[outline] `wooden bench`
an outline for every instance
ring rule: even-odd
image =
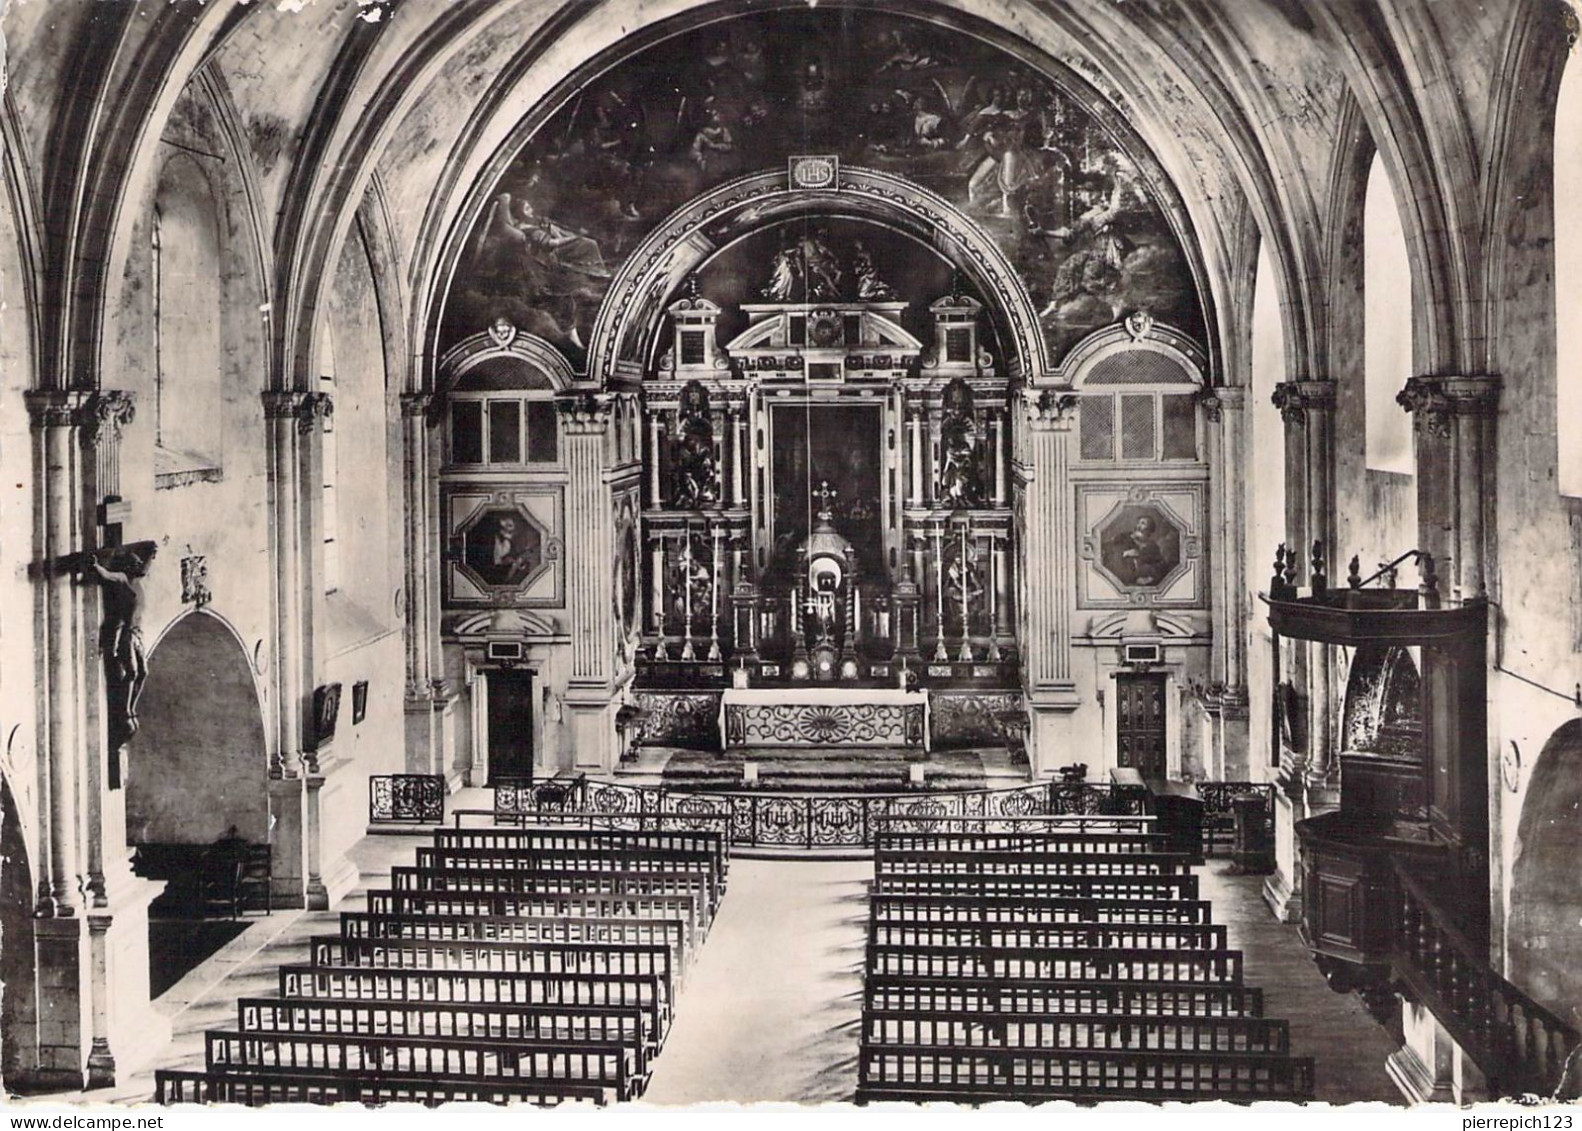
[[[225,1103],[252,1106],[293,1103],[323,1105],[359,1103],[375,1106],[391,1103],[416,1103],[431,1107],[458,1102],[506,1104],[524,1101],[545,1107],[571,1102],[586,1102],[601,1105],[609,1101],[605,1089],[595,1085],[579,1085],[564,1081],[506,1081],[399,1079],[294,1073],[288,1076],[266,1073],[239,1072],[234,1069],[219,1073],[184,1070],[157,1070],[155,1076],[155,1102],[162,1105]]]
[[[397,891],[377,888],[367,893],[368,914],[419,917],[446,916],[480,916],[493,918],[546,916],[592,918],[674,919],[684,923],[688,950],[696,946],[703,931],[698,900],[693,895],[673,896],[632,893],[549,893]]]
[[[346,938],[427,940],[432,941],[500,941],[663,945],[670,949],[675,966],[688,960],[686,924],[680,918],[666,919],[474,915],[378,914],[363,912],[342,912],[340,933]]]
[[[549,974],[311,966],[292,964],[279,968],[279,993],[280,997],[395,1002],[416,1004],[441,1003],[495,1005],[620,1006],[637,1007],[647,1012],[649,1030],[657,1035],[657,1043],[662,1046],[670,1018],[670,1003],[658,976],[627,974]]]
[[[1141,876],[1009,875],[967,875],[946,871],[942,872],[875,875],[873,891],[880,894],[912,894],[1002,896],[1018,898],[1060,898],[1071,897],[1122,900],[1196,899],[1198,895],[1198,877],[1186,873]]]
[[[893,946],[871,943],[866,948],[865,969],[872,974],[905,975],[941,978],[1001,978],[1047,980],[1077,980],[1094,983],[1164,981],[1171,982],[1220,982],[1240,984],[1242,976],[1242,954],[1238,951],[1209,952],[1171,949],[1080,948],[1041,947]]]
[[[396,865],[391,871],[391,884],[394,891],[555,893],[607,893],[649,895],[690,896],[698,901],[701,921],[706,924],[713,918],[712,881],[706,874],[677,873],[662,869],[572,870],[523,869],[514,871],[492,871],[465,869],[431,869]]]
[[[274,1072],[288,1075],[307,1074],[464,1081],[530,1081],[543,1085],[563,1083],[602,1088],[615,1100],[635,1098],[634,1048],[623,1044],[468,1040],[433,1037],[404,1038],[369,1035],[346,1036],[325,1034],[237,1032],[213,1029],[205,1034],[205,1070],[212,1074],[235,1069],[255,1075]]]
[[[646,1076],[648,1059],[656,1052],[660,1035],[650,1029],[650,1015],[635,1006],[486,1005],[428,1002],[419,1003],[291,998],[243,998],[238,1001],[237,1027],[240,1032],[285,1032],[342,1035],[377,1034],[398,1037],[447,1037],[463,1039],[591,1041],[597,1043],[635,1044],[641,1054],[638,1074]]]
[[[496,828],[471,829],[454,828],[435,830],[434,847],[460,847],[507,849],[523,846],[558,849],[603,846],[630,848],[668,848],[711,855],[722,878],[729,872],[730,857],[728,837],[716,832],[647,832],[550,827]]]
[[[870,974],[864,982],[864,1009],[987,1014],[1079,1015],[1083,1014],[1177,1016],[1263,1016],[1263,996],[1260,988],[1228,983],[1172,983],[1156,980],[1143,983],[1083,984],[1066,981],[990,978],[943,978]]]
[[[1135,1015],[977,1013],[865,1010],[862,1022],[863,1044],[965,1048],[1035,1048],[1116,1050],[1153,1053],[1194,1052],[1253,1053],[1283,1055],[1290,1053],[1289,1025],[1286,1021],[1255,1017],[1166,1017]]]
[[[867,937],[871,943],[889,946],[972,947],[979,948],[1093,948],[1223,950],[1229,946],[1224,925],[1196,924],[1137,925],[1129,924],[982,924],[898,922],[871,918]]]
[[[941,1049],[922,1046],[865,1046],[860,1047],[857,1101],[896,1100],[976,1103],[1009,1100],[1028,1102],[1067,1099],[1091,1102],[1106,1100],[1300,1100],[1312,1097],[1312,1060],[1273,1055],[1181,1052],[1165,1056],[1116,1051],[1041,1049]]]
[[[1150,833],[1078,833],[1055,831],[1020,832],[956,833],[887,832],[880,832],[875,839],[875,852],[886,856],[923,851],[982,851],[1032,853],[1070,853],[1103,854],[1136,852],[1157,853],[1166,851],[1166,839],[1161,835]]]
[[[1027,852],[917,851],[886,853],[879,849],[875,855],[875,875],[889,876],[946,871],[965,876],[989,875],[1044,876],[1123,876],[1166,875],[1184,872],[1190,867],[1190,861],[1179,855],[1168,853],[1138,852],[1107,854],[1090,854],[1082,852]]]
[[[316,967],[429,970],[434,971],[493,971],[506,973],[651,975],[658,978],[667,1001],[673,999],[674,974],[669,947],[662,946],[550,943],[402,940],[346,938],[335,936],[314,936],[310,941],[311,964]]]
[[[709,857],[699,854],[686,854],[657,849],[625,850],[539,850],[527,848],[512,850],[425,847],[416,850],[416,867],[438,871],[468,870],[495,873],[518,871],[602,872],[629,869],[642,869],[677,876],[698,876],[705,883],[711,914],[720,896],[719,878]]]
[[[899,922],[1026,923],[1209,923],[1211,905],[1205,900],[1057,898],[1029,898],[1010,896],[874,894],[870,899],[870,914],[875,920]]]

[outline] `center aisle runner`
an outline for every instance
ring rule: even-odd
[[[868,889],[873,861],[775,861],[733,858],[729,893],[677,999],[676,1018],[642,1101],[671,1105],[719,1102],[849,1102],[855,1093]]]

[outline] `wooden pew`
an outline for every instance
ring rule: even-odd
[[[1164,835],[1153,833],[1066,832],[1058,831],[934,833],[883,831],[875,837],[876,854],[886,856],[923,851],[1012,851],[1025,853],[1072,852],[1099,854],[1140,852],[1159,853],[1168,851]]]
[[[706,924],[712,919],[713,904],[710,877],[700,873],[676,873],[661,869],[639,868],[600,870],[524,869],[502,872],[467,869],[429,869],[396,865],[391,871],[391,886],[394,891],[544,893],[603,893],[670,896],[691,896],[699,902],[701,921]]]
[[[1226,950],[1229,946],[1224,925],[1198,924],[1139,925],[1127,924],[931,923],[899,922],[872,918],[869,923],[868,942],[886,946],[1012,948],[1188,949],[1205,951]]]
[[[664,945],[670,949],[677,969],[688,959],[686,923],[679,918],[665,919],[646,918],[399,914],[380,914],[365,912],[342,912],[340,933],[346,938],[427,940],[432,941],[501,941]]]
[[[523,871],[599,872],[640,869],[676,876],[697,876],[703,881],[711,915],[720,897],[719,879],[708,856],[657,849],[623,850],[601,849],[573,849],[541,850],[526,848],[512,849],[417,848],[416,867],[436,871],[474,871],[492,873]]]
[[[1196,899],[1198,895],[1198,877],[1186,873],[1138,876],[1084,876],[1062,875],[1043,876],[964,874],[946,871],[932,873],[876,874],[873,891],[880,894],[961,895],[998,896],[1017,898],[1092,898],[1118,900]]]
[[[863,1044],[964,1048],[1028,1048],[1117,1050],[1143,1053],[1216,1052],[1285,1055],[1291,1051],[1288,1022],[1258,1017],[1163,1017],[1148,1015],[1036,1015],[1005,1013],[966,1014],[953,1011],[873,1011],[863,1013]]]
[[[869,974],[864,983],[864,1010],[934,1012],[949,1011],[968,1014],[1090,1015],[1219,1016],[1263,1016],[1262,989],[1238,984],[1216,983],[1173,983],[1157,980],[1144,983],[1083,984],[1064,980],[1007,980],[1003,978],[947,978]]]
[[[540,974],[599,974],[650,975],[658,978],[667,1001],[673,1000],[674,974],[669,947],[662,946],[548,943],[351,939],[335,936],[316,936],[310,940],[311,964],[316,967],[477,971]]]
[[[596,1085],[577,1085],[570,1082],[404,1079],[294,1073],[287,1075],[230,1070],[220,1073],[184,1070],[156,1070],[155,1102],[162,1105],[225,1103],[252,1106],[290,1103],[324,1105],[352,1102],[376,1106],[388,1103],[416,1103],[431,1107],[456,1102],[503,1104],[523,1102],[552,1107],[569,1102],[608,1103],[606,1089]]]
[[[435,847],[462,847],[504,849],[526,846],[544,848],[564,848],[606,846],[624,848],[667,848],[712,855],[722,879],[729,873],[730,847],[728,838],[717,832],[654,832],[556,827],[473,828],[436,829],[433,842]]]
[[[376,1034],[398,1037],[448,1037],[461,1039],[590,1041],[596,1043],[635,1044],[641,1054],[637,1074],[646,1077],[648,1061],[657,1050],[660,1035],[650,1029],[650,1016],[637,1006],[490,1005],[429,1002],[418,1003],[294,998],[243,998],[238,1001],[237,1030],[243,1032],[285,1032],[341,1035]]]
[[[864,1046],[860,1048],[857,1102],[884,1100],[983,1102],[1012,1099],[1023,1102],[1068,1099],[1089,1102],[1108,1100],[1301,1100],[1312,1096],[1312,1061],[1305,1059],[1271,1055],[1179,1052],[1167,1056],[1103,1050],[1019,1049],[944,1049],[921,1046]]]
[[[1209,923],[1210,904],[1202,900],[1143,899],[1041,898],[1010,896],[873,894],[870,899],[871,916],[880,921],[907,922],[1018,923]]]
[[[1095,983],[1163,981],[1168,982],[1221,982],[1240,984],[1242,976],[1242,954],[1238,951],[1204,951],[1168,949],[930,946],[869,944],[866,949],[866,971],[878,975],[907,975],[938,978],[1015,978],[1041,980],[1077,980]]]
[[[588,892],[559,893],[398,891],[377,888],[366,893],[369,915],[523,917],[546,916],[602,918],[677,919],[685,925],[688,950],[698,945],[706,925],[701,919],[701,909],[695,896]]]
[[[636,1082],[634,1073],[635,1051],[631,1046],[609,1043],[464,1040],[438,1037],[402,1038],[362,1034],[354,1036],[293,1033],[245,1033],[214,1029],[205,1034],[205,1070],[213,1075],[233,1069],[256,1075],[265,1073],[335,1075],[388,1079],[405,1077],[433,1081],[528,1081],[544,1086],[561,1083],[602,1088],[615,1100],[634,1099]]]
[[[657,1044],[662,1046],[670,1018],[670,1003],[658,976],[614,973],[547,974],[452,970],[384,969],[287,964],[279,969],[279,997],[398,1002],[422,1005],[434,1002],[477,1005],[636,1006],[647,1013],[649,1030],[657,1035]]]
[[[1073,876],[1122,876],[1167,875],[1184,872],[1191,866],[1188,858],[1172,853],[1135,852],[1107,854],[1090,854],[1079,851],[1038,853],[1015,851],[917,851],[886,853],[875,850],[875,875],[886,876],[947,871],[960,875]]]

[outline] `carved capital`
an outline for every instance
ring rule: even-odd
[[[400,399],[402,416],[409,419],[416,418],[426,418],[429,423],[433,423],[433,412],[436,400],[432,393],[425,392],[403,394]]]
[[[114,442],[119,440],[122,428],[135,419],[135,394],[120,390],[99,390],[89,396],[79,411],[79,422],[82,428],[83,442],[91,446],[98,444],[102,439]]]
[[[1452,402],[1445,392],[1439,379],[1411,377],[1397,395],[1396,402],[1413,415],[1416,426],[1427,435],[1447,439],[1451,431]]]
[[[1204,387],[1197,395],[1198,402],[1202,407],[1208,420],[1212,423],[1221,423],[1225,402],[1217,395],[1218,391],[1211,387]]]
[[[1068,389],[1050,389],[1036,390],[1030,389],[1023,392],[1029,422],[1035,429],[1050,430],[1067,428],[1075,416],[1080,400],[1079,396]]]
[[[333,400],[330,394],[323,392],[303,393],[296,414],[299,434],[308,435],[317,430],[322,430],[333,417],[334,409]]]
[[[91,394],[82,390],[28,390],[23,394],[34,428],[60,428],[72,426],[80,422],[81,409]]]
[[[1306,425],[1309,412],[1333,412],[1336,404],[1335,384],[1331,381],[1292,381],[1279,383],[1273,391],[1272,402],[1278,408],[1285,423],[1289,425]]]
[[[601,434],[607,429],[613,411],[613,399],[608,395],[589,392],[580,392],[574,394],[558,397],[555,402],[563,424],[569,434]]]

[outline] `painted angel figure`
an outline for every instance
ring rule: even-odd
[[[777,302],[792,301],[800,287],[804,274],[802,251],[796,244],[781,249],[776,255],[769,284],[761,292],[764,297]]]

